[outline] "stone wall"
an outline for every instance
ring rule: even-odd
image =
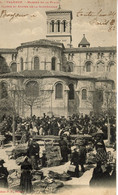
[[[110,51],[108,52],[101,52],[103,53],[103,57],[99,56],[99,59],[98,56],[98,52],[91,52],[91,56],[87,56],[87,52],[82,52],[74,53],[73,51],[73,55],[71,52],[70,55],[71,56],[67,56],[70,54],[68,53],[65,54],[66,58],[67,59],[72,62],[73,62],[74,68],[73,74],[78,73],[80,75],[92,75],[92,77],[94,72],[94,76],[97,75],[102,76],[100,75],[106,72],[114,72],[115,74],[116,66],[116,53],[114,56],[110,56]],[[92,63],[91,66],[91,71],[89,72],[86,71],[86,67],[85,64],[88,60],[89,61]],[[101,65],[102,69],[98,71],[97,67],[97,63],[100,62],[101,60],[103,64],[104,62],[104,66],[102,63]],[[111,62],[115,62],[113,66],[111,66],[110,70],[109,68],[109,63]]]
[[[13,62],[16,62],[15,58],[12,59],[12,53],[8,53],[10,54],[1,54],[2,57],[5,58],[7,65],[10,67]]]
[[[95,81],[93,80],[79,80],[77,86],[76,90],[78,97],[79,104],[78,111],[79,113],[88,114],[92,111],[93,111],[93,94],[95,90]],[[85,89],[86,89],[87,94],[86,95],[86,99],[82,99],[82,90]]]
[[[18,55],[17,59],[18,67],[18,72],[21,71],[20,59],[23,58],[24,64],[24,70],[34,70],[34,57],[39,57],[39,64],[40,64],[39,66],[40,70],[51,70],[51,61],[52,57],[55,57],[56,59],[56,69],[57,71],[61,70],[62,62],[62,52],[60,48],[54,47],[44,47],[36,46],[38,47],[34,47],[22,48],[23,49],[19,48],[18,51]]]
[[[16,112],[21,116],[24,117],[30,116],[31,112],[30,106],[28,104],[27,99],[24,98],[24,92],[26,84],[30,81],[35,81],[38,83],[39,87],[39,94],[33,104],[33,113],[31,114],[38,116],[43,116],[43,112],[44,113],[48,115],[53,114],[56,116],[68,116],[77,113],[89,114],[90,112],[94,112],[98,111],[107,110],[108,105],[106,104],[108,99],[111,107],[115,104],[114,100],[112,96],[116,97],[115,96],[113,89],[113,81],[104,81],[106,80],[101,81],[97,81],[93,79],[83,80],[76,80],[65,78],[57,78],[54,77],[50,78],[35,79],[12,78],[8,78],[0,79],[0,82],[4,82],[7,83],[8,89],[8,93],[12,98],[12,99],[15,103]],[[55,95],[55,87],[57,83],[61,83],[63,86],[63,96],[61,99],[57,99]],[[75,99],[69,100],[69,85],[70,83],[74,85],[74,98]],[[86,99],[82,98],[82,89],[86,89]],[[99,96],[99,91],[103,92],[103,96],[102,101]]]

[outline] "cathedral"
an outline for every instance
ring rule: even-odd
[[[88,41],[84,33],[81,41],[78,43],[76,48],[72,46],[72,20],[73,18],[72,11],[68,10],[64,10],[59,7],[58,9],[50,11],[46,11],[47,23],[47,32],[46,39],[42,39],[29,42],[21,43],[21,45],[14,49],[0,48],[0,99],[7,99],[12,102],[16,113],[22,117],[28,117],[34,115],[39,116],[43,116],[44,113],[49,116],[70,116],[73,114],[88,114],[101,111],[108,108],[108,98],[113,92],[115,88],[116,62],[116,46],[108,47],[91,47],[91,45]]]

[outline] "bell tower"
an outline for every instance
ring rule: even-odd
[[[62,43],[63,43],[65,47],[71,47],[72,37],[71,30],[72,32],[72,11],[68,10],[65,10],[61,9],[60,5],[59,4],[59,8],[55,10],[50,11],[46,11],[47,19],[47,33],[46,37],[47,39]]]

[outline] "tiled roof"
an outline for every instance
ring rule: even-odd
[[[20,45],[18,48],[22,47],[33,46],[48,46],[59,47],[64,48],[64,45],[61,43],[55,42],[57,41],[52,41],[45,39],[39,39],[41,40],[37,40],[29,42],[21,43],[21,47]]]
[[[13,78],[11,77],[16,78],[41,78],[56,77],[64,77],[72,79],[79,79],[77,80],[82,79],[82,80],[91,79],[95,79],[94,77],[81,75],[75,75],[67,72],[57,71],[40,70],[39,70],[26,70],[19,73],[19,72],[14,73],[16,72],[12,73],[0,74],[0,78]]]
[[[79,48],[80,45],[87,46],[85,45],[90,45],[90,44],[87,40],[85,36],[85,34],[83,34],[83,37],[81,41],[78,45]]]
[[[92,79],[92,77],[79,75],[75,75],[67,72],[59,71],[55,71],[41,70],[26,70],[20,73],[24,75],[24,77],[29,77],[27,78],[32,77],[42,78],[45,77],[66,77],[74,79],[80,79],[78,78],[84,79],[88,78]]]
[[[0,54],[7,53],[17,53],[17,50],[15,49],[10,48],[12,49],[9,48],[0,48]]]
[[[89,48],[85,47],[73,48],[68,48],[64,49],[64,53],[71,53],[71,52],[75,53],[79,53],[80,51],[80,53],[89,52],[103,52],[101,51],[105,52],[109,52],[110,51],[115,52],[116,51],[116,47],[114,46],[110,47],[87,47]]]
[[[0,74],[0,78],[24,78],[24,77],[21,73],[15,72],[9,72],[11,73]]]
[[[43,78],[51,78],[53,77],[58,78],[62,77],[61,78],[65,77],[64,78],[79,80],[87,80],[104,81],[113,81],[113,78],[109,77],[109,75],[104,76],[104,75],[99,76],[95,75],[88,75],[90,76],[84,75],[78,75],[67,72],[57,71],[40,70],[24,70],[26,71],[9,73],[4,74],[0,74],[0,79],[7,78],[24,78],[22,79],[29,78],[36,78],[34,79]]]

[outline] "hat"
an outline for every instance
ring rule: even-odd
[[[98,142],[97,145],[101,146],[103,144],[100,142]]]
[[[26,161],[30,160],[29,159],[28,156],[25,156],[24,159]]]
[[[76,150],[76,146],[74,146],[72,147],[71,148],[72,151]]]
[[[98,134],[103,134],[103,131],[101,129],[97,129],[99,130],[95,133]]]

